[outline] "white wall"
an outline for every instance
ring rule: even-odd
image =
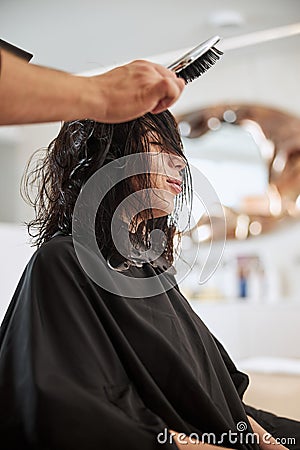
[[[5,158],[7,169],[5,174],[5,168],[1,165],[1,176],[4,176],[6,181],[6,189],[1,190],[0,195],[0,221],[7,222],[23,223],[28,220],[33,218],[34,214],[32,207],[28,206],[21,197],[20,192],[20,185],[23,173],[32,154],[38,150],[47,147],[57,134],[60,128],[60,123],[55,123],[51,124],[41,124],[27,125],[11,127],[15,129],[14,137],[12,137],[8,146],[7,141],[1,142],[1,126],[0,129],[0,161]],[[10,198],[8,203],[6,198]]]
[[[243,360],[247,358],[265,357],[290,358],[300,359],[300,349],[299,345],[300,337],[300,329],[298,325],[300,313],[300,302],[297,303],[288,301],[272,305],[260,304],[250,304],[241,300],[240,301],[216,302],[201,302],[193,300],[191,304],[193,308],[210,330],[222,343],[234,361]]]
[[[0,292],[0,322],[1,322],[8,305],[12,297],[25,266],[30,258],[34,250],[29,244],[29,241],[26,228],[16,224],[6,224],[0,223],[0,237],[1,259],[0,282],[1,289]]]

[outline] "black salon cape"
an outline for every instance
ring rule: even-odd
[[[56,236],[35,253],[26,267],[2,324],[0,338],[0,450],[136,450],[177,449],[167,432],[168,428],[188,434],[211,432],[219,439],[222,433],[237,432],[237,423],[246,422],[247,432],[251,431],[245,410],[276,436],[298,436],[298,444],[289,448],[300,449],[300,423],[247,407],[242,402],[242,396],[249,382],[247,375],[238,371],[226,352],[195,313],[176,286],[168,290],[171,275],[165,274],[166,293],[148,298],[126,298],[106,292],[91,280],[80,265],[75,253],[71,236]],[[141,268],[131,267],[125,276],[148,277],[163,271],[146,262]],[[243,449],[258,449],[257,444],[228,442],[225,435],[218,445]]]

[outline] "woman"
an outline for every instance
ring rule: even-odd
[[[38,249],[26,267],[1,327],[0,379],[1,441],[5,450],[38,449],[73,450],[114,449],[147,450],[161,448],[171,449],[214,448],[214,444],[226,448],[252,449],[265,448],[284,449],[271,438],[266,442],[262,440],[265,429],[275,437],[296,436],[299,441],[289,448],[300,449],[300,423],[243,405],[242,398],[249,382],[247,375],[238,371],[222,346],[193,311],[179,290],[172,269],[176,221],[184,200],[189,204],[191,189],[189,170],[175,122],[169,111],[157,115],[149,114],[130,122],[116,125],[101,124],[89,120],[65,123],[56,139],[51,143],[43,160],[27,178],[27,183],[39,180],[39,191],[34,203],[38,217],[28,227],[37,229],[36,242]],[[192,443],[190,434],[201,439],[208,444]],[[259,442],[248,437],[253,429],[260,438]],[[95,250],[92,237],[93,232],[98,246]],[[90,208],[95,208],[96,215],[90,214]],[[146,285],[152,288],[145,293]]]

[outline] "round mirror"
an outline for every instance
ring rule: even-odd
[[[257,105],[234,105],[224,104],[182,115],[177,118],[188,160],[204,174],[214,187],[224,208],[227,224],[227,238],[245,239],[266,232],[287,221],[298,219],[300,214],[300,118],[275,109]],[[198,201],[194,198],[193,213],[198,228],[209,225],[214,218],[208,218]],[[193,237],[193,229],[189,232]]]

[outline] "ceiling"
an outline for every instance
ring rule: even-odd
[[[83,0],[0,0],[0,37],[35,54],[32,62],[77,73],[117,64],[130,60],[191,47],[215,34],[225,37],[229,37],[280,26],[300,21],[300,0],[226,0],[151,0],[150,2],[141,0],[115,0],[109,1]]]

